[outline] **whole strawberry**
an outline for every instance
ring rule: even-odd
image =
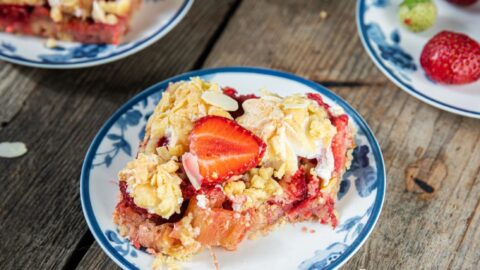
[[[400,5],[398,12],[398,14],[400,21],[405,27],[414,32],[419,32],[424,31],[431,27],[435,22],[437,18],[437,9],[434,3],[430,0],[404,0]]]
[[[464,84],[474,82],[480,78],[480,45],[474,40],[464,34],[447,31],[442,31],[429,40],[423,49],[420,58],[420,62],[428,77],[435,81],[445,84]]]
[[[447,0],[448,2],[458,5],[464,6],[468,6],[473,4],[477,2],[479,0]]]

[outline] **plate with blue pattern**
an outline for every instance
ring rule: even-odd
[[[336,228],[314,222],[309,222],[284,225],[266,236],[253,240],[244,240],[235,252],[226,251],[219,249],[215,251],[221,269],[295,269],[304,270],[337,269],[356,253],[371,233],[380,215],[385,195],[386,179],[384,163],[381,150],[372,132],[364,120],[349,104],[329,90],[315,83],[292,74],[268,69],[248,67],[223,67],[190,72],[168,79],[153,86],[140,93],[125,104],[105,123],[94,139],[87,153],[83,164],[80,183],[80,190],[83,211],[89,227],[96,240],[111,259],[124,269],[150,269],[154,258],[145,252],[134,248],[128,239],[120,236],[111,217],[119,197],[118,182],[115,181],[117,173],[136,155],[137,147],[143,137],[146,123],[169,83],[187,79],[198,76],[205,80],[215,82],[222,86],[234,87],[241,94],[254,93],[259,89],[266,88],[281,95],[316,92],[321,94],[327,103],[340,105],[350,118],[357,131],[355,148],[351,167],[344,175],[338,195],[337,208],[339,215],[339,222]],[[181,263],[185,269],[213,269],[212,261],[207,251],[193,256],[191,261]],[[304,227],[310,228],[306,233]]]
[[[480,21],[480,3],[467,7],[456,6],[444,0],[435,2],[438,12],[438,17],[434,26],[422,33],[414,33],[407,30],[401,25],[397,16],[398,7],[402,0],[357,0],[357,24],[360,37],[367,52],[379,69],[395,84],[410,94],[426,103],[446,111],[469,117],[480,118],[480,81],[464,85],[445,85],[434,82],[427,77],[420,64],[420,54],[425,44],[436,34],[442,30],[446,30],[463,33],[480,42],[480,29],[478,25]]]
[[[125,57],[135,53],[143,49],[152,44],[164,36],[179,23],[186,14],[193,3],[193,0],[144,0],[141,6],[134,14],[129,32],[123,38],[121,43],[117,45],[105,44],[85,44],[74,42],[70,42],[56,41],[55,47],[47,46],[47,39],[38,37],[16,35],[0,32],[0,60],[11,62],[22,65],[40,68],[48,68],[59,69],[78,68],[94,66],[111,62]]]

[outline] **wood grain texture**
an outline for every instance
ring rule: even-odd
[[[0,63],[0,130],[4,127],[8,125],[11,120],[16,116],[21,109],[26,99],[34,88],[36,83],[30,76],[38,71],[36,70],[23,67],[15,67],[12,65],[1,62]]]
[[[122,269],[116,265],[114,261],[110,259],[100,247],[97,242],[94,242],[85,255],[76,269],[79,270],[101,269],[103,270],[118,269]]]
[[[47,70],[35,70],[4,63],[0,64],[0,77],[8,79],[0,82],[0,93],[13,93],[9,98],[0,100],[1,104],[13,104],[15,119],[0,131],[0,141],[21,141],[27,144],[29,151],[25,156],[15,159],[2,159],[0,163],[0,240],[0,269],[53,269],[70,268],[66,264],[88,229],[81,210],[79,195],[79,178],[82,161],[86,151],[95,134],[107,119],[119,106],[141,90],[158,81],[193,68],[196,60],[200,57],[234,1],[197,1],[186,17],[171,33],[151,47],[131,57],[108,65],[88,69],[59,71]],[[2,119],[11,120],[13,115],[2,113]],[[25,87],[17,94],[12,90]]]
[[[129,58],[106,66],[74,71],[50,71],[29,69],[1,63],[0,82],[0,121],[11,121],[0,133],[0,140],[18,140],[26,142],[31,150],[24,158],[0,162],[0,221],[0,238],[4,242],[0,247],[0,268],[62,268],[87,230],[80,208],[78,185],[80,165],[89,143],[99,128],[111,113],[136,92],[155,82],[201,64],[206,55],[205,66],[248,65],[270,67],[294,73],[325,84],[355,107],[369,124],[378,139],[383,151],[388,173],[387,193],[382,215],[370,238],[354,257],[345,265],[343,269],[477,269],[480,256],[480,122],[441,111],[416,100],[389,82],[368,58],[357,36],[355,22],[355,1],[309,0],[268,1],[264,0],[243,0],[216,43],[214,33],[234,1],[197,1],[184,21],[170,34],[150,48]],[[79,264],[79,269],[119,269],[94,242]],[[434,190],[430,193],[421,188],[415,180],[425,183]],[[321,18],[320,11],[327,11],[327,19]],[[201,51],[214,46],[208,55]],[[2,109],[4,103],[14,109]],[[21,92],[13,92],[14,88],[22,88]]]

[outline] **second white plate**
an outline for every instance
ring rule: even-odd
[[[421,33],[413,33],[405,29],[400,25],[397,15],[398,6],[403,0],[357,0],[357,24],[360,37],[367,52],[375,63],[387,77],[404,90],[419,99],[431,105],[444,110],[469,117],[480,118],[480,81],[466,85],[444,85],[433,82],[427,78],[419,62],[421,51],[430,38],[442,30],[446,30],[463,33],[480,42],[480,2],[470,7],[458,7],[444,0],[435,1],[438,9],[438,18],[436,24],[430,29]]]

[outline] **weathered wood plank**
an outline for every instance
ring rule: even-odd
[[[475,269],[480,259],[478,245],[480,238],[477,227],[479,222],[480,176],[480,127],[479,120],[465,118],[438,110],[415,99],[393,85],[377,69],[365,53],[357,36],[355,22],[355,1],[247,1],[243,2],[206,61],[206,66],[241,65],[265,66],[292,72],[317,81],[340,84],[360,83],[355,87],[332,87],[334,91],[351,103],[363,115],[374,131],[383,149],[388,173],[387,195],[383,212],[376,229],[366,244],[346,265],[345,269],[419,269],[444,269],[448,267],[468,269]],[[417,178],[434,188],[433,193],[426,193],[412,179]],[[319,14],[323,9],[329,14],[327,20],[321,20]]]
[[[47,70],[34,70],[4,63],[0,67],[0,76],[10,79],[0,81],[0,93],[18,88],[27,88],[17,97],[13,96],[8,98],[13,100],[28,96],[21,110],[15,113],[15,119],[0,131],[0,141],[12,140],[25,142],[29,148],[29,152],[21,158],[8,160],[2,159],[0,163],[0,221],[0,238],[3,242],[0,246],[0,269],[58,269],[64,267],[75,247],[88,230],[80,207],[78,182],[83,156],[95,134],[112,112],[133,95],[150,85],[163,79],[190,69],[201,55],[234,1],[197,1],[187,16],[170,34],[146,50],[128,58],[108,65],[88,69],[59,71]],[[6,114],[5,119],[10,120],[12,116]]]
[[[4,62],[0,62],[0,130],[4,127],[9,124],[9,123],[21,109],[25,100],[34,88],[36,82],[30,78],[37,70],[23,67],[23,69]]]
[[[94,242],[80,263],[77,268],[78,270],[101,269],[106,269],[104,270],[113,269],[121,269],[115,263],[115,262],[108,257],[103,251],[98,244],[99,243]]]
[[[363,81],[373,84],[387,80],[375,66],[371,64],[364,51],[356,31],[354,10],[356,1],[333,1],[329,0],[315,1],[257,1],[247,0],[242,3],[233,20],[228,26],[207,61],[206,66],[241,65],[262,65],[277,69],[294,71],[299,75],[318,81],[352,82]],[[322,20],[321,11],[327,12],[327,18]]]

